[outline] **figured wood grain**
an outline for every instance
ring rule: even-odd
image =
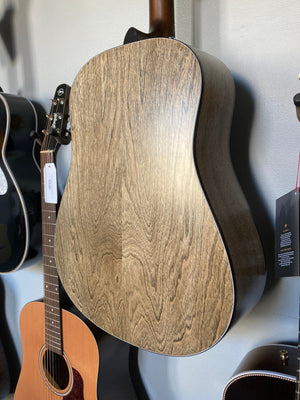
[[[224,335],[231,321],[237,294],[240,298],[242,293],[234,284],[246,288],[245,282],[255,274],[263,274],[264,269],[260,243],[247,205],[237,184],[233,184],[234,191],[223,190],[230,181],[235,179],[226,143],[226,151],[220,149],[222,143],[228,141],[234,96],[233,81],[226,67],[217,60],[202,53],[196,54],[180,42],[169,39],[150,39],[110,50],[95,57],[84,66],[76,78],[72,87],[70,106],[73,144],[71,168],[59,212],[56,231],[56,263],[61,280],[71,299],[84,315],[104,330],[136,346],[162,354],[183,355],[198,353],[212,346]],[[207,189],[218,198],[213,200],[221,217],[213,210],[206,196]],[[228,243],[234,247],[232,257],[221,223],[226,224],[225,232],[235,231]],[[202,142],[217,142],[224,135],[214,149],[203,147]],[[219,153],[228,157],[218,162]],[[201,165],[206,163],[202,177]],[[245,272],[237,272],[236,283],[235,268]]]
[[[76,394],[77,390],[76,383],[78,380],[74,379],[74,387],[71,387],[71,391],[68,398],[64,391],[59,395],[48,388],[41,373],[39,362],[40,353],[45,343],[45,305],[41,302],[30,302],[22,310],[20,320],[20,325],[22,341],[23,356],[23,360],[21,372],[14,397],[15,400],[23,400],[62,399],[62,397],[70,399],[77,399]],[[83,400],[97,400],[97,385],[99,361],[99,354],[97,342],[89,329],[80,319],[69,312],[62,310],[62,319],[64,351],[70,362],[72,368],[79,373],[83,383]]]

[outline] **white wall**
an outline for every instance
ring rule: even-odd
[[[255,206],[267,253],[268,267],[272,264],[273,244],[272,240],[276,199],[295,187],[300,138],[300,124],[296,118],[292,97],[300,90],[298,75],[300,71],[300,28],[300,0],[176,0],[177,37],[182,40],[220,58],[231,70],[237,85],[237,105],[233,123],[232,144],[233,159],[243,186],[251,204]],[[70,84],[83,64],[98,53],[121,44],[128,27],[133,26],[146,32],[148,28],[148,0],[2,0],[0,7],[0,16],[6,4],[11,3],[16,6],[15,26],[16,30],[17,60],[12,64],[0,40],[0,85],[8,92],[14,93],[18,92],[41,101],[47,109],[56,86],[62,82]],[[274,281],[271,273],[266,292],[257,306],[247,315],[242,318],[213,349],[192,357],[173,358],[140,351],[139,364],[150,398],[154,400],[191,400],[196,399],[213,400],[220,399],[225,385],[244,355],[252,348],[263,343],[297,341],[297,308],[299,285],[299,278],[286,278]],[[35,264],[29,268],[3,277],[6,290],[8,319],[21,357],[21,349],[17,321],[20,310],[26,301],[40,297],[42,293],[41,266]],[[59,153],[60,185],[63,186],[71,154],[71,145]],[[20,283],[26,279],[26,286]]]

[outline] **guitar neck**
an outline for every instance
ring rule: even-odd
[[[43,260],[44,282],[45,321],[45,342],[48,349],[58,354],[62,354],[61,312],[60,306],[59,281],[56,265],[54,251],[54,241],[56,221],[56,207],[55,198],[53,201],[53,191],[56,192],[56,181],[55,160],[54,151],[41,151],[41,186],[42,200],[41,204],[42,212],[42,242]],[[47,169],[51,170],[49,176]]]
[[[175,36],[174,17],[174,0],[150,0],[149,5],[149,16],[150,20],[149,27],[150,32],[156,32],[156,36],[160,36],[165,37]]]
[[[125,37],[124,44],[130,43],[141,40],[158,37],[175,37],[174,7],[174,0],[149,0],[149,33],[142,32],[134,28],[130,28],[127,33]]]

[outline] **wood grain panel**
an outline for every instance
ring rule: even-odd
[[[152,39],[119,47],[96,56],[85,65],[76,78],[72,88],[70,105],[73,143],[71,168],[59,211],[56,233],[56,261],[61,280],[70,297],[83,314],[104,330],[136,346],[163,354],[182,355],[198,353],[215,344],[225,333],[230,323],[235,304],[235,289],[230,256],[227,252],[227,243],[218,219],[205,195],[206,187],[200,185],[203,180],[211,190],[214,169],[218,169],[217,184],[220,179],[222,164],[212,167],[206,148],[202,148],[202,134],[216,141],[222,132],[228,142],[233,102],[233,81],[224,65],[202,53],[197,55],[182,43],[171,39]],[[218,205],[226,225],[236,211],[235,203],[244,197],[239,193],[223,192],[217,188]],[[224,181],[235,179],[228,154],[225,162],[228,175],[223,177]],[[238,215],[239,225],[243,224],[243,215],[250,216],[245,200]],[[237,267],[246,265],[239,259],[245,255],[243,246],[237,257]],[[264,273],[259,247],[260,266],[255,265],[255,272]],[[222,210],[222,200],[226,193],[229,197]],[[209,99],[208,106],[204,106],[201,95]],[[199,168],[206,162],[204,177]],[[230,245],[239,246],[239,241],[230,240]],[[255,243],[261,245],[254,229]],[[233,189],[240,190],[236,183]],[[230,228],[236,230],[234,222]],[[202,58],[205,71],[203,76]],[[217,157],[211,154],[214,161]]]

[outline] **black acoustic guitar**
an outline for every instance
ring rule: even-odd
[[[40,171],[34,155],[39,152],[37,141],[32,137],[31,132],[38,133],[45,123],[45,112],[41,106],[23,97],[0,92],[0,146],[1,150],[0,167],[0,273],[6,273],[14,271],[24,265],[24,261],[36,255],[41,245],[40,193]]]
[[[276,344],[278,345],[270,345],[259,347],[249,352],[243,360],[238,369],[232,378],[228,383],[223,394],[223,400],[295,400],[299,400],[299,349],[295,346]]]
[[[277,344],[262,346],[250,351],[243,360],[232,378],[228,383],[223,394],[223,400],[236,400],[240,399],[247,400],[300,400],[300,300],[299,302],[298,347],[296,346]]]

